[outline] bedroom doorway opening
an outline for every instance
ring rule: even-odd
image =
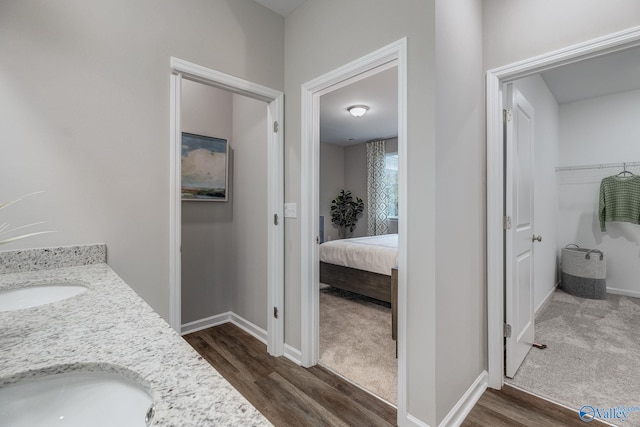
[[[407,225],[405,217],[406,207],[406,39],[402,39],[302,85],[302,198],[301,202],[302,242],[302,330],[301,363],[306,367],[325,362],[321,358],[320,330],[321,326],[320,285],[320,240],[335,242],[338,232],[331,221],[330,206],[321,201],[321,185],[325,199],[332,200],[343,190],[349,190],[356,199],[369,198],[365,172],[357,173],[358,168],[366,171],[366,154],[357,156],[360,167],[351,164],[347,157],[358,152],[366,152],[366,142],[385,140],[384,144],[377,144],[381,170],[389,169],[395,174],[397,181],[397,215],[384,214],[385,228],[394,230],[397,223],[397,245],[395,263],[397,274],[397,305],[397,341],[392,340],[393,330],[389,322],[384,344],[378,341],[377,346],[388,350],[394,359],[390,364],[397,369],[396,379],[391,380],[398,388],[392,392],[395,396],[386,398],[397,405],[399,419],[406,417],[406,317],[405,240]],[[395,90],[395,100],[381,103],[394,111],[396,131],[385,132],[381,131],[354,141],[347,141],[347,146],[323,147],[321,139],[329,139],[334,129],[331,125],[322,132],[322,121],[336,114],[346,120],[337,130],[356,124],[359,119],[374,118],[381,112],[376,103],[357,97],[352,92],[349,101],[342,100],[343,105],[337,101],[341,92],[348,94],[366,83],[367,79],[383,78],[386,73],[390,74],[391,85]],[[352,296],[364,295],[386,303],[388,322],[392,318],[390,305],[392,280],[392,271],[385,269],[383,274],[362,271],[366,274],[379,276],[379,284],[374,286],[374,295],[368,295],[363,286],[350,289]],[[369,226],[367,218],[361,215],[352,231],[367,237]],[[354,118],[347,110],[353,105],[365,105],[366,115]],[[361,282],[360,277],[341,281],[347,284],[339,289],[335,281],[330,285],[342,292],[356,281]],[[347,185],[347,176],[358,176],[359,184]],[[320,182],[322,175],[328,176],[335,181],[332,185]],[[334,170],[321,174],[321,162]],[[348,340],[337,346],[342,350],[352,345]],[[387,297],[375,295],[376,288],[386,291]],[[397,140],[397,150],[386,154],[385,145],[391,150]],[[352,310],[341,319],[350,322]],[[367,334],[361,328],[353,327],[360,335]],[[323,114],[323,106],[330,109]],[[360,385],[364,389],[370,391],[367,386]],[[340,106],[331,106],[336,101]],[[368,367],[359,367],[366,372]]]
[[[391,273],[397,266],[398,210],[398,174],[397,65],[390,63],[375,69],[366,77],[358,76],[347,81],[345,85],[320,96],[319,213],[319,281],[319,363],[394,405],[397,398],[397,366],[394,321],[391,292]],[[355,117],[348,111],[352,105],[362,105],[368,109],[363,116]],[[352,221],[351,216],[353,207],[357,213]]]
[[[284,253],[284,226],[277,219],[283,217],[283,132],[280,125],[283,115],[283,93],[204,67],[171,57],[170,182],[171,186],[170,225],[170,324],[179,333],[184,334],[231,321],[265,343],[270,354],[280,357],[284,352],[284,283],[283,275]],[[211,288],[191,298],[200,309],[213,312],[209,316],[197,315],[197,319],[185,322],[183,315],[183,272],[193,276],[195,271],[183,271],[183,255],[198,256],[201,265],[210,266],[195,274],[195,282],[204,282],[198,286],[213,287],[212,275],[225,273],[229,280],[244,284],[239,288],[217,290],[215,307],[201,305],[197,299],[211,300]],[[183,213],[183,158],[185,163],[195,165],[189,169],[195,173],[193,181],[209,183],[224,168],[227,175],[225,191],[208,192],[205,197],[215,197],[220,200],[192,201]],[[210,268],[225,251],[234,252],[250,253],[251,259],[261,267],[250,272],[240,264],[242,258],[238,256],[223,262],[223,269]],[[203,237],[212,233],[219,237],[222,231],[226,237],[227,248],[216,249],[214,239]],[[226,142],[226,162],[215,162],[219,146],[221,141]],[[262,201],[259,207],[251,206],[255,198]],[[195,264],[190,260],[184,264],[187,269]],[[191,155],[199,157],[190,163]],[[210,244],[202,251],[203,242]],[[263,186],[257,189],[256,180]],[[278,311],[280,316],[269,316]],[[186,230],[183,218],[188,220]],[[183,132],[191,139],[185,140]]]

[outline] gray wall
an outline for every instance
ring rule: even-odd
[[[436,351],[437,377],[436,387],[437,403],[437,417],[438,423],[486,365],[486,332],[485,233],[484,106],[484,90],[483,71],[637,25],[640,14],[640,3],[632,0],[616,0],[606,3],[596,0],[531,1],[487,0],[473,2],[440,0],[436,2],[437,96],[437,214],[436,218],[437,272],[437,324],[442,326],[437,329]],[[451,179],[451,170],[456,170],[455,180]]]
[[[229,311],[231,304],[232,279],[231,270],[232,253],[228,250],[232,237],[233,211],[231,202],[205,202],[183,201],[182,209],[182,324],[191,322]],[[233,137],[233,95],[229,92],[183,79],[182,94],[182,131],[214,137],[230,139],[231,149],[236,145]],[[233,167],[233,155],[228,163]],[[233,176],[232,170],[229,176]]]
[[[232,299],[231,310],[243,318],[266,330],[267,326],[267,231],[270,218],[267,207],[267,103],[235,94],[233,100],[233,125],[234,175],[232,192],[233,213],[232,238],[228,245],[231,250],[231,285]]]
[[[361,237],[367,235],[368,228],[367,221],[368,209],[367,205],[368,201],[367,190],[367,158],[366,143],[361,143],[344,147],[344,154],[345,158],[344,165],[344,188],[350,189],[353,195],[361,198],[364,203],[364,209],[360,218],[353,232],[352,237]]]
[[[604,2],[600,0],[533,0],[523,1],[501,0],[484,0],[483,50],[484,54],[484,66],[487,70],[511,63],[639,25],[640,2],[633,0],[611,0]]]
[[[366,142],[343,147],[338,145],[322,143],[320,147],[320,215],[325,215],[325,240],[332,240],[338,238],[338,229],[331,222],[329,213],[331,202],[343,188],[351,190],[354,197],[359,197],[363,200],[365,207],[351,237],[362,237],[368,235],[367,218],[368,214]],[[386,152],[397,152],[398,148],[397,138],[389,138],[385,145]],[[389,220],[389,233],[397,233],[398,227],[398,220]]]
[[[409,412],[419,419],[435,426],[435,242],[433,238],[435,226],[435,32],[434,27],[435,9],[433,0],[408,0],[388,2],[326,0],[306,2],[285,19],[285,91],[288,96],[285,108],[286,129],[285,138],[285,199],[300,204],[300,134],[300,88],[302,84],[386,45],[404,37],[408,37],[408,169],[409,193],[407,210],[404,214],[410,233],[406,236],[408,248],[405,256],[409,265],[406,275],[408,283],[407,331],[408,397]],[[300,219],[289,219],[286,223],[286,236],[285,250],[286,311],[285,340],[294,348],[300,349],[301,320],[300,303],[301,286],[311,286],[302,282],[300,267]],[[357,39],[352,38],[354,27],[360,32]],[[371,25],[382,21],[385,25]]]
[[[126,282],[167,320],[169,311],[169,57],[175,56],[279,90],[284,90],[284,19],[251,0],[194,0],[187,3],[175,0],[115,0],[107,2],[25,0],[0,2],[0,118],[0,140],[4,149],[0,162],[3,179],[0,185],[0,201],[42,189],[47,192],[4,213],[25,222],[32,218],[47,221],[46,227],[59,232],[23,241],[4,248],[8,249],[104,242],[108,247],[108,262]]]
[[[436,229],[435,233],[436,287],[436,374],[437,422],[429,425],[438,425],[487,366],[486,350],[485,217],[485,199],[484,90],[482,59],[482,2],[478,0],[441,0],[436,2],[436,68],[437,72],[436,125]]]
[[[182,117],[183,131],[229,139],[232,152],[230,160],[230,200],[226,202],[182,202],[182,324],[199,320],[230,311],[266,330],[267,266],[267,137],[267,103],[190,81],[183,81]]]
[[[345,164],[344,147],[332,144],[322,143],[320,146],[320,171],[319,194],[319,210],[320,216],[324,216],[324,240],[334,240],[338,238],[338,231],[333,225],[331,221],[330,210],[331,201],[338,195],[341,189],[345,188],[345,181],[344,177],[345,171]]]
[[[560,211],[560,220],[558,242],[559,249],[570,243],[590,248],[597,248],[605,252],[607,261],[607,287],[609,292],[640,297],[640,267],[638,245],[640,238],[640,229],[637,225],[623,222],[606,223],[607,232],[601,232],[598,217],[600,180],[606,176],[614,175],[622,171],[622,167],[575,171],[565,171],[557,173]],[[640,161],[640,144],[637,139],[640,134],[640,89],[560,105],[560,145],[559,162],[560,166],[634,162]],[[640,174],[640,167],[627,167],[636,175]]]

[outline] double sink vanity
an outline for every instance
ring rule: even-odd
[[[49,249],[37,249],[0,252],[0,424],[11,426],[122,426],[258,426],[271,424],[216,371],[205,361],[106,264],[106,248],[103,244]]]

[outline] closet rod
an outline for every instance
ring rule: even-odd
[[[593,169],[616,168],[623,168],[640,166],[640,162],[626,162],[622,163],[618,163],[598,164],[586,165],[572,166],[556,167],[556,172],[561,171],[582,170]]]

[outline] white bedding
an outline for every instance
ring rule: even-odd
[[[383,235],[328,241],[321,244],[319,253],[321,262],[333,264],[387,275],[391,275],[391,269],[397,266],[397,258],[398,234]]]

